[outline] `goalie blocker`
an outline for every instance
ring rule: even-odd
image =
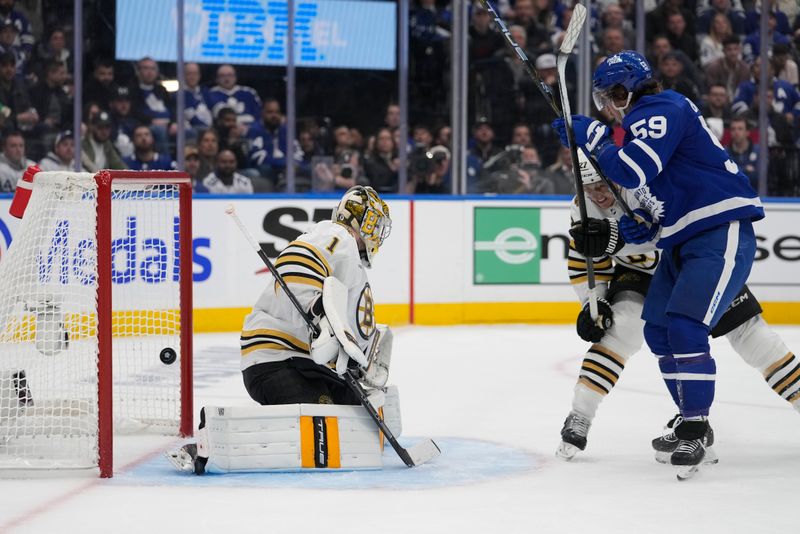
[[[382,468],[383,436],[362,406],[307,404],[286,404],[288,405],[227,407],[207,406],[201,410],[201,421],[196,443],[167,453],[168,458],[178,470],[199,474],[210,473],[296,471],[328,469],[362,470]],[[402,430],[398,390],[394,385],[385,390],[374,390],[369,399],[379,411],[395,436],[399,436]]]

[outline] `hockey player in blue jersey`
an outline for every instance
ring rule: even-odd
[[[604,174],[625,188],[633,190],[647,210],[639,210],[637,219],[624,217],[619,224],[626,243],[645,242],[658,235],[657,246],[664,251],[649,289],[642,314],[646,342],[659,361],[662,375],[684,421],[674,429],[679,443],[670,460],[674,466],[698,466],[704,459],[709,410],[713,401],[716,369],[707,336],[749,276],[756,246],[752,222],[765,216],[759,198],[711,131],[695,105],[679,93],[661,88],[645,58],[636,52],[626,51],[608,57],[596,68],[593,78],[593,97],[598,109],[613,108],[624,117],[622,124],[625,131],[624,145],[618,148],[611,139],[609,128],[600,122],[581,115],[572,116],[576,143],[595,158]],[[567,146],[564,121],[559,119],[553,125]]]

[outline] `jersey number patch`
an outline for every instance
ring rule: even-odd
[[[666,135],[667,127],[667,119],[663,116],[654,116],[647,119],[642,119],[634,123],[630,127],[631,132],[637,139],[645,139],[649,138],[654,139],[660,139]]]

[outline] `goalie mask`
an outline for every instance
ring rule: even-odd
[[[372,258],[378,251],[380,247],[391,231],[391,221],[387,204],[381,199],[373,188],[365,186],[355,186],[348,190],[342,198],[333,216],[333,221],[345,225],[354,229],[365,243],[365,249],[362,253],[362,260],[367,267],[371,267]]]

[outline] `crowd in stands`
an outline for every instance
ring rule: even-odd
[[[452,18],[449,2],[442,0],[414,0],[410,12],[409,139],[400,139],[400,111],[391,89],[371,96],[380,100],[384,111],[352,122],[298,114],[295,141],[288,143],[282,93],[252,77],[240,84],[237,66],[185,64],[185,124],[176,124],[176,93],[165,89],[161,68],[175,69],[145,56],[132,65],[95,51],[84,56],[81,143],[76,147],[73,131],[73,96],[71,28],[59,26],[57,14],[45,18],[35,31],[28,16],[16,0],[0,0],[0,192],[12,192],[26,167],[36,161],[43,170],[72,170],[77,157],[83,169],[176,169],[176,135],[180,127],[185,131],[184,169],[193,177],[197,193],[241,193],[286,191],[286,165],[294,165],[297,191],[334,191],[360,184],[371,185],[381,192],[398,192],[399,153],[407,153],[407,193],[450,193],[452,182],[450,174],[449,61]],[[800,100],[797,47],[800,43],[800,4],[795,0],[646,0],[646,54],[663,86],[684,94],[702,110],[709,128],[757,187],[760,144],[767,143],[770,157],[769,195],[800,196]],[[541,194],[572,194],[573,184],[570,152],[562,148],[550,125],[554,114],[486,12],[477,1],[470,9],[469,44],[469,150],[466,167],[468,193]],[[572,0],[499,0],[496,4],[511,33],[557,96],[555,53],[572,14]],[[591,4],[590,43],[593,64],[608,55],[635,47],[635,0],[597,0]],[[759,69],[769,68],[768,106],[769,136],[762,141],[757,130]],[[759,23],[762,9],[769,9],[770,62],[761,66]],[[571,99],[576,97],[576,61],[570,61],[567,90]],[[621,135],[619,116],[597,115]],[[368,99],[371,95],[355,94],[350,99]]]

